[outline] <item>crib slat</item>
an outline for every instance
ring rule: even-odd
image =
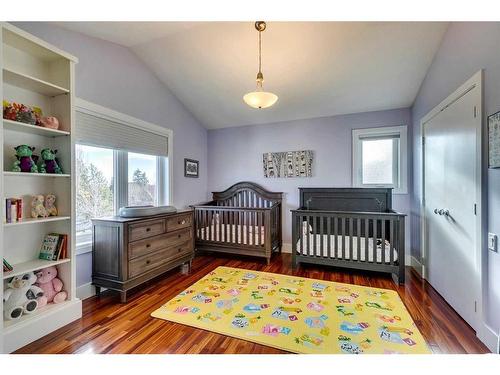
[[[217,224],[218,229],[216,230],[217,234],[217,238],[216,240],[220,242],[222,238],[222,219],[221,215],[222,213],[221,211],[217,211],[216,214],[216,218],[218,217],[218,226]],[[218,216],[217,215],[218,213]]]
[[[378,221],[379,220],[375,219],[373,221],[373,232],[372,247],[373,247],[372,251],[372,255],[373,259],[372,258],[373,263],[377,263],[377,241],[378,235],[377,237],[378,229]]]
[[[389,239],[390,247],[389,251],[390,263],[392,266],[394,263],[394,239],[394,226],[395,222],[394,220],[390,220],[390,230]]]
[[[246,211],[246,218],[247,216],[246,223],[246,228],[247,232],[246,243],[248,245],[250,245],[250,240],[251,234],[250,230],[251,226],[251,221],[250,223],[251,216],[250,218],[251,213],[250,211]],[[247,194],[247,198],[248,200],[248,196]]]
[[[236,228],[235,226],[236,243],[240,243],[240,226],[241,228],[240,221],[240,211],[237,211],[236,214]]]
[[[356,259],[359,263],[361,260],[361,233],[361,218],[357,218],[357,242],[356,240],[357,246],[357,259]]]
[[[312,220],[313,236],[313,241],[312,250],[313,256],[317,257],[317,216],[312,216]]]
[[[365,262],[369,262],[369,253],[368,249],[369,245],[369,233],[370,223],[370,219],[366,218],[365,221],[365,238],[364,236],[365,244],[365,249],[364,247],[365,253]]]
[[[252,212],[252,223],[253,241],[253,245],[255,245],[258,243],[256,242],[257,236],[257,212]]]
[[[304,255],[304,251],[303,253],[304,247],[304,232],[303,228],[304,218],[301,214],[300,216],[300,219],[299,224],[300,222],[300,227],[298,228],[299,232],[298,230],[300,241],[300,247],[299,249],[300,255]]]
[[[311,235],[309,231],[309,215],[307,215],[306,218],[307,227],[306,248],[307,255],[311,255],[310,249],[311,249],[310,243],[311,241]]]
[[[320,234],[320,252],[319,256],[322,257],[324,257],[324,241],[325,237],[323,231],[323,226],[324,218],[322,215],[320,218],[319,216],[320,222],[319,230]],[[329,239],[328,237],[325,238]]]
[[[331,232],[331,217],[329,216],[328,215],[326,219],[327,233],[326,231],[327,237],[326,235],[327,241],[327,254],[328,258],[331,258],[331,237],[332,239]]]
[[[342,217],[341,220],[341,224],[342,224],[341,228],[342,232],[342,245],[340,250],[341,258],[342,259],[344,259],[345,243],[346,224],[346,221],[345,217]]]
[[[354,224],[353,223],[353,219],[351,216],[349,219],[349,251],[348,260],[352,261],[354,257],[353,256],[354,249],[353,248],[353,236],[354,238],[353,228]]]
[[[382,253],[381,256],[382,264],[385,264],[386,262],[385,247],[385,225],[386,223],[384,219],[382,219],[381,222],[381,241],[382,241],[381,245],[381,249]]]
[[[334,217],[334,254],[335,258],[338,258],[338,222],[339,218],[338,217]]]

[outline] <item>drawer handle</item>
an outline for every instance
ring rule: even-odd
[[[178,234],[178,238],[181,238],[182,235],[180,234]]]
[[[152,261],[148,260],[147,259],[146,264],[150,264],[151,262]]]
[[[179,247],[178,252],[181,252],[182,248],[180,248]]]
[[[183,221],[178,221],[178,224],[183,225],[186,223],[186,220],[181,220]]]
[[[151,229],[149,226],[147,229],[146,227],[146,232],[150,232],[151,230]]]
[[[146,244],[146,248],[150,248],[151,244],[147,243],[149,244]]]

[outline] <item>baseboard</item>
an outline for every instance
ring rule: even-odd
[[[493,329],[486,324],[482,324],[476,333],[476,335],[480,341],[484,343],[492,353],[500,354],[500,338],[497,333],[495,333]]]
[[[417,273],[422,277],[422,273],[423,267],[421,263],[413,256],[410,256],[411,260],[410,261],[410,266],[414,268]]]
[[[91,297],[95,295],[96,295],[95,288],[90,281],[89,283],[83,284],[76,288],[76,296],[81,300],[83,300]],[[102,291],[106,290],[106,288],[101,288],[101,292]]]

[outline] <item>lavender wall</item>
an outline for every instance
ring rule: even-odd
[[[207,196],[207,132],[187,110],[184,106],[143,64],[129,49],[115,44],[57,27],[47,23],[23,22],[15,25],[78,57],[80,62],[76,65],[76,96],[137,118],[172,129],[174,133],[173,162],[174,166],[173,177],[173,204],[179,207],[205,200]],[[91,254],[84,254],[77,257],[77,286],[90,282],[91,272]],[[184,178],[183,165],[183,158],[192,158],[200,161],[200,179]]]
[[[424,81],[412,109],[413,126],[414,166],[414,193],[412,203],[412,248],[416,250],[420,249],[419,238],[419,202],[421,195],[420,119],[480,69],[484,69],[484,102],[485,114],[488,115],[500,110],[500,23],[451,23]],[[488,285],[487,308],[487,322],[497,333],[500,328],[500,254],[483,249],[488,255]],[[489,169],[488,174],[488,230],[500,236],[500,169]],[[420,257],[419,251],[415,251],[414,255]]]
[[[291,245],[291,217],[290,210],[298,207],[298,187],[340,187],[351,186],[351,177],[352,161],[351,157],[352,129],[374,127],[408,125],[408,136],[412,137],[410,109],[397,109],[394,110],[347,115],[242,127],[213,130],[208,131],[208,166],[210,173],[208,177],[208,191],[217,191],[225,189],[236,182],[246,180],[258,183],[270,190],[285,192],[283,235],[285,244]],[[296,150],[309,149],[314,151],[313,178],[268,179],[263,177],[262,156],[263,152]],[[410,210],[410,194],[394,196],[394,208],[408,214]],[[409,165],[411,168],[411,150],[409,150]],[[409,233],[407,229],[407,244],[409,244]],[[411,180],[408,184],[411,191]]]

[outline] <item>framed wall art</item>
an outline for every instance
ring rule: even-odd
[[[312,177],[313,150],[305,150],[303,151],[293,151],[264,153],[263,156],[263,163],[264,177],[269,178],[282,178],[305,177]]]
[[[185,177],[198,178],[199,176],[199,161],[185,158],[184,161],[184,175]]]
[[[488,116],[488,141],[489,159],[488,168],[500,168],[500,111]]]

